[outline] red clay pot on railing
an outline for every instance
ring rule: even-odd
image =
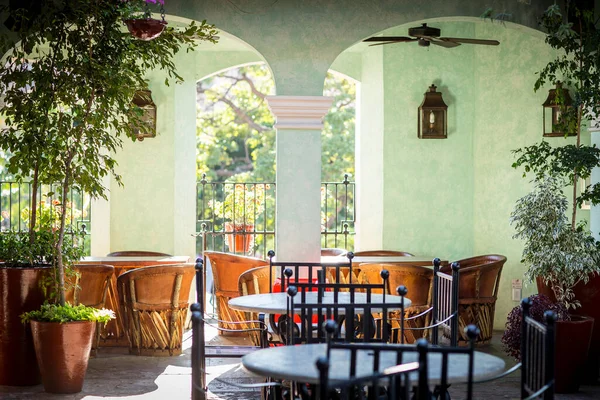
[[[254,231],[254,225],[246,225],[234,224],[230,222],[225,222],[225,232],[237,232],[233,233],[225,234],[225,239],[229,249],[231,252],[247,254],[251,248],[253,244],[253,235],[246,233]]]

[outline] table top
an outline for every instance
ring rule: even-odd
[[[88,264],[92,263],[97,264],[120,265],[158,265],[163,264],[188,263],[190,258],[189,256],[173,256],[169,257],[161,256],[148,257],[132,256],[120,256],[116,257],[85,257],[79,262],[83,264]]]
[[[432,266],[434,257],[397,256],[357,256],[352,259],[353,265],[364,263],[389,263],[424,266]],[[321,263],[337,263],[347,261],[347,257],[343,256],[325,256],[321,257]],[[442,263],[447,263],[447,260],[442,260]]]
[[[287,312],[287,301],[288,297],[287,293],[281,292],[274,293],[258,294],[237,297],[229,300],[228,304],[230,308],[240,311],[261,313],[268,314],[279,314]],[[385,294],[385,304],[396,304],[396,307],[389,307],[389,311],[400,310],[401,296]],[[350,304],[350,292],[338,292],[338,304]],[[317,292],[306,292],[306,304],[317,304]],[[332,304],[334,292],[325,292],[323,298],[322,304]],[[366,293],[355,293],[355,297],[354,302],[358,304],[362,303],[366,303]],[[371,294],[371,303],[382,303],[383,299],[383,294]],[[404,306],[408,308],[411,304],[410,299],[404,297]],[[300,301],[300,294],[295,297]],[[379,312],[375,308],[371,312]],[[338,311],[342,313],[343,309]]]
[[[243,366],[249,371],[262,376],[308,383],[319,384],[319,374],[315,364],[317,359],[326,355],[326,344],[305,344],[307,345],[273,347],[256,351],[246,355],[242,359]],[[494,376],[505,370],[505,362],[499,357],[476,351],[474,362],[474,379],[483,379]],[[448,383],[458,383],[467,381],[468,361],[468,354],[449,354]],[[330,365],[336,367],[330,369],[330,377],[331,381],[347,379],[349,375],[349,352],[341,350],[332,349]],[[428,369],[429,379],[434,383],[441,381],[441,354],[428,354]],[[372,357],[361,350],[358,354],[356,377],[360,377],[372,374]],[[380,370],[396,364],[396,352],[381,352]],[[418,353],[414,352],[406,352],[403,356],[403,363],[418,361]],[[410,375],[412,382],[418,382],[417,371]]]

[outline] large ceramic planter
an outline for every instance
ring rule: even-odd
[[[226,234],[225,237],[228,247],[231,252],[247,254],[251,248],[253,244],[253,236],[245,233],[246,232],[252,232],[254,229],[254,225],[242,225],[225,222],[225,232],[237,232],[234,234]]]
[[[41,380],[35,354],[34,346],[29,325],[21,322],[20,317],[22,313],[40,308],[44,300],[44,296],[40,286],[40,281],[50,267],[11,268],[0,265],[0,385],[21,386],[38,385]]]
[[[84,321],[63,323],[49,322],[30,321],[37,359],[42,377],[45,392],[66,394],[71,393],[77,393],[82,390],[89,359],[89,355],[96,326],[96,322]]]
[[[558,321],[556,327],[556,364],[555,368],[556,390],[557,393],[569,393],[577,391],[580,384],[586,381],[585,377],[589,372],[589,366],[590,346],[592,339],[592,334],[595,328],[594,318],[576,315],[572,315],[572,321]],[[537,279],[538,292],[547,296],[553,301],[556,301],[553,291],[539,279]]]

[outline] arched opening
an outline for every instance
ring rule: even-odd
[[[275,177],[276,171],[274,118],[267,105],[266,96],[274,94],[274,79],[265,63],[251,63],[229,68],[200,80],[197,85],[197,209],[197,253],[209,249],[265,257],[268,250],[275,248]],[[353,222],[353,185],[351,181],[354,169],[355,81],[331,71],[325,82],[324,95],[336,98],[325,120],[321,139],[322,149],[322,210],[324,246],[352,246]],[[347,192],[349,185],[352,193]]]

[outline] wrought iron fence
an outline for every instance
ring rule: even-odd
[[[5,181],[0,181],[0,232],[11,230],[21,232],[27,232],[29,228],[28,223],[30,216],[29,208],[31,208],[32,184],[27,182]],[[91,199],[89,195],[75,188],[69,192],[68,198],[65,203],[68,224],[66,233],[71,234],[84,232],[84,244],[86,255],[90,255],[90,236],[89,229],[91,221]],[[40,185],[37,194],[37,199],[34,203],[38,220],[42,217],[49,223],[58,224],[59,214],[56,207],[62,207],[57,194],[58,185]]]
[[[197,219],[196,224],[197,254],[201,254],[206,250],[211,250],[248,255],[265,258],[268,250],[275,249],[275,201],[276,187],[275,183],[244,182],[240,183],[208,182],[205,173],[197,184]],[[354,244],[354,229],[355,207],[354,199],[355,183],[348,180],[349,175],[345,174],[343,182],[323,182],[321,190],[322,247],[341,247],[351,250]]]

